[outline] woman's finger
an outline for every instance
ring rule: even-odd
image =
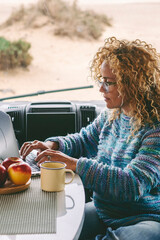
[[[49,161],[48,159],[48,156],[45,156],[40,159],[37,164],[40,167],[40,164],[46,161]],[[51,161],[51,160],[50,161]]]
[[[51,158],[50,159],[51,161],[52,156],[54,156],[54,154],[56,151],[48,149],[46,150],[42,151],[44,152],[39,153],[36,159],[34,160],[38,162],[39,162],[40,159],[44,157],[48,158],[45,160],[49,160],[48,157],[49,155]]]
[[[21,147],[20,152],[21,156],[22,155],[26,148],[26,146],[31,142],[26,142],[24,143],[23,144]]]
[[[23,147],[22,151],[21,152],[21,156],[22,154],[23,159],[34,149],[38,150],[40,152],[48,147],[42,142],[37,140],[36,140],[32,142],[27,142]]]
[[[32,145],[32,143],[30,142],[26,142],[23,147],[23,150],[21,147],[20,154],[21,155],[23,156],[26,152],[29,148],[30,150],[30,148]]]

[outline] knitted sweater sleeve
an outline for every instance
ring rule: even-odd
[[[68,134],[67,136],[63,137],[62,136],[58,137],[51,137],[46,139],[45,141],[54,141],[59,143],[59,148],[58,150],[68,155],[76,158],[85,157],[89,158],[93,157],[97,155],[97,148],[99,140],[99,136],[102,128],[104,125],[105,120],[106,122],[107,115],[106,111],[102,111],[100,115],[89,125],[85,128],[81,129],[80,133]]]
[[[135,158],[123,169],[118,167],[110,166],[106,164],[100,163],[91,159],[80,158],[77,164],[76,172],[80,175],[82,180],[85,187],[91,189],[95,192],[99,194],[106,199],[122,201],[138,201],[143,195],[143,197],[155,189],[160,185],[160,125],[159,128],[153,130],[149,130],[143,137],[141,145],[137,154]]]

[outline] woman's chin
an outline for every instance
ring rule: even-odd
[[[108,109],[112,109],[113,108],[110,104],[106,103],[106,106]]]
[[[113,105],[107,102],[106,103],[106,107],[109,109],[119,108],[117,106],[113,106]]]

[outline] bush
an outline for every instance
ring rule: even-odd
[[[26,67],[31,63],[32,59],[31,55],[28,52],[31,46],[30,43],[20,40],[12,42],[9,41],[2,37],[0,37],[0,70],[11,69],[17,67]]]
[[[83,11],[77,6],[77,2],[78,1],[74,0],[72,4],[67,3],[62,0],[39,0],[38,4],[33,5],[27,9],[23,6],[18,10],[12,13],[8,20],[2,26],[8,26],[20,21],[24,23],[24,27],[37,27],[37,22],[40,22],[40,17],[45,17],[45,23],[43,21],[42,27],[46,24],[51,24],[54,26],[53,30],[55,35],[67,36],[72,38],[74,36],[82,38],[91,39],[98,39],[101,35],[103,31],[105,26],[111,26],[111,20],[107,16],[103,14],[99,15],[92,11]],[[40,27],[40,23],[39,25],[38,27]]]

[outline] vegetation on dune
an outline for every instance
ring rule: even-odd
[[[39,2],[28,7],[24,7],[23,5],[18,9],[14,10],[11,15],[4,23],[0,25],[0,28],[4,28],[9,26],[13,26],[18,23],[25,28],[38,28],[43,27],[47,25],[51,26],[55,35],[63,36],[67,36],[71,38],[76,37],[88,39],[98,39],[103,32],[105,26],[111,26],[111,20],[105,15],[99,15],[92,11],[88,10],[84,11],[78,7],[77,0],[73,0],[72,5],[63,0],[39,0]],[[31,44],[23,40],[19,40],[11,42],[3,37],[0,37],[0,70],[12,69],[16,67],[26,67],[30,64],[32,60],[32,56],[28,52],[31,46]]]
[[[76,0],[74,0],[72,4],[67,3],[62,0],[41,0],[36,4],[32,5],[28,8],[21,6],[19,10],[14,11],[5,23],[0,27],[4,27],[12,25],[18,22],[22,22],[25,28],[30,27],[42,27],[48,24],[52,24],[54,35],[67,36],[71,38],[75,36],[78,37],[88,39],[98,39],[103,32],[105,26],[111,26],[111,20],[105,15],[100,15],[88,10],[84,11],[79,8]]]
[[[0,37],[0,70],[11,69],[17,67],[26,67],[30,64],[32,60],[32,56],[28,53],[28,49],[29,50],[31,45],[28,42],[20,40],[11,42],[4,38],[5,37]]]

